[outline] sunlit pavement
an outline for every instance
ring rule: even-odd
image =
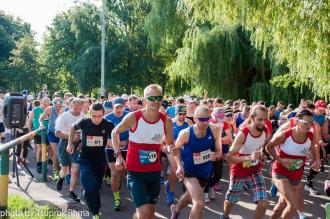
[[[91,218],[91,215],[88,216],[87,207],[82,197],[81,203],[73,203],[68,200],[68,185],[64,183],[63,191],[57,193],[55,183],[50,177],[47,183],[41,182],[41,175],[36,173],[34,160],[34,151],[29,151],[28,161],[28,165],[35,176],[33,180],[20,165],[19,170],[21,188],[17,187],[16,180],[10,176],[9,194],[19,194],[32,199],[41,204],[52,203],[61,208],[64,213],[81,218]],[[135,210],[128,190],[125,183],[125,179],[122,180],[121,198],[123,209],[120,213],[113,211],[113,196],[110,187],[104,183],[101,189],[101,194],[102,204],[101,211],[102,215],[101,218],[118,219],[124,219],[131,218]],[[305,192],[305,203],[306,213],[309,218],[325,218],[325,212],[324,207],[327,202],[330,202],[330,198],[325,196],[323,192],[324,181],[326,177],[327,173],[320,173],[315,181],[315,187],[321,195],[311,195]],[[225,164],[224,169],[224,179],[221,180],[221,185],[222,191],[216,193],[216,198],[206,205],[204,213],[204,218],[211,219],[218,219],[223,210],[224,195],[228,187],[228,168]],[[241,196],[241,200],[232,210],[231,218],[236,219],[245,218],[252,218],[256,205],[252,203],[252,196],[250,192],[244,192]],[[164,187],[162,187],[161,196],[156,208],[157,210],[156,218],[170,218],[170,210],[165,201]],[[266,214],[268,219],[278,197],[273,199],[268,191],[269,205]],[[188,207],[180,213],[180,218],[185,219],[189,217],[190,207]],[[176,201],[182,192],[182,185],[177,183],[175,192]],[[266,177],[267,187],[269,190],[271,181],[268,170],[264,169],[264,176]],[[83,194],[80,186],[75,192],[80,196]],[[326,165],[326,172],[330,167]],[[50,173],[51,171],[51,166],[48,166]],[[309,169],[305,168],[305,174]],[[10,166],[10,171],[13,169]]]

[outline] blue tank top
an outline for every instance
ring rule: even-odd
[[[238,116],[236,122],[236,128],[240,128],[238,127],[245,121],[242,117],[242,113],[240,112],[239,111]]]
[[[55,122],[58,116],[58,112],[56,111],[55,107],[52,107],[51,114],[51,116],[49,118],[48,130],[53,133],[55,133]]]
[[[189,131],[190,131],[188,143],[181,149],[181,154],[183,166],[186,175],[187,175],[199,178],[207,178],[211,176],[212,170],[212,163],[209,159],[210,152],[215,150],[215,141],[212,132],[209,126],[205,135],[202,139],[198,139],[195,135],[193,128],[193,126],[190,126]]]
[[[174,140],[175,140],[177,139],[180,132],[182,130],[188,127],[189,125],[188,126],[188,122],[185,121],[183,124],[184,125],[178,126],[176,122],[174,120],[173,125],[173,130]]]
[[[116,127],[119,124],[128,113],[124,111],[122,116],[118,117],[115,116],[114,113],[110,113],[105,116],[104,118],[108,121],[111,121]],[[128,140],[129,136],[129,130],[125,130],[127,131],[121,133],[120,136],[120,141],[123,141]]]
[[[322,128],[324,122],[325,122],[326,117],[324,116],[326,115],[319,115],[313,114],[313,118],[315,122],[316,121]]]

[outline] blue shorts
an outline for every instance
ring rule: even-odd
[[[69,163],[74,163],[79,164],[78,160],[79,152],[77,152],[75,151],[71,156],[70,154],[66,152],[67,143],[68,143],[66,139],[60,139],[58,147],[58,158],[60,162],[60,164],[64,167],[68,166],[71,164]]]
[[[244,190],[243,189],[244,184],[247,184],[250,189],[252,190],[253,194],[253,202],[257,202],[261,200],[267,200],[267,194],[265,182],[264,178],[261,172],[257,172],[259,173],[254,173],[253,175],[245,177],[239,177],[231,176],[230,181],[229,188],[226,194],[225,199],[232,203],[237,203],[239,200],[239,193]]]
[[[52,143],[59,143],[60,138],[59,140],[58,136],[57,138],[54,133],[50,131],[48,131],[47,136],[49,142]]]

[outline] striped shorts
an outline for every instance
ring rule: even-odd
[[[230,182],[228,191],[227,191],[225,199],[232,203],[236,203],[240,200],[239,194],[243,189],[245,183],[247,185],[249,189],[253,191],[253,201],[254,203],[261,200],[267,200],[267,194],[265,182],[264,177],[261,172],[256,172],[258,173],[254,173],[252,176],[242,177],[236,177],[232,176],[230,179]]]

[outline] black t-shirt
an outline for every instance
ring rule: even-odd
[[[110,138],[114,125],[113,123],[103,119],[101,123],[98,125],[93,124],[91,118],[83,118],[76,123],[75,122],[74,127],[76,130],[81,129],[82,133],[82,141],[81,156],[87,159],[94,160],[100,159],[104,159],[105,157],[105,147],[107,143],[108,138]]]

